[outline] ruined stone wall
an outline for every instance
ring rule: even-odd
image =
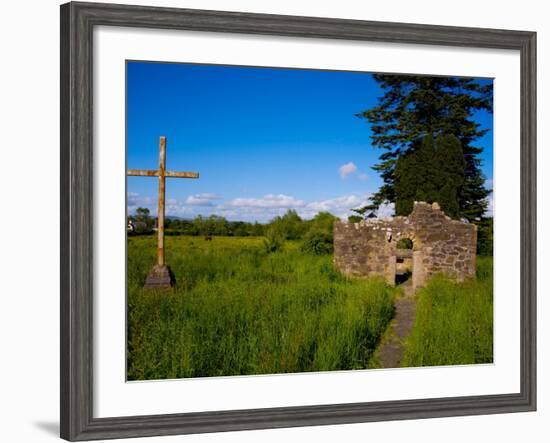
[[[443,272],[460,281],[475,276],[475,267],[477,232],[475,225],[450,219],[440,209],[438,203],[430,204],[416,201],[412,213],[407,217],[396,217],[388,219],[374,219],[362,221],[358,223],[336,222],[334,229],[334,257],[336,266],[345,274],[353,276],[382,276],[391,284],[395,283],[396,261],[401,252],[395,247],[400,238],[409,238],[413,241],[412,264],[412,281],[413,287],[423,286],[427,280],[435,274]]]

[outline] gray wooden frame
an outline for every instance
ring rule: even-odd
[[[61,437],[70,441],[317,425],[527,411],[536,409],[536,33],[529,32],[303,17],[87,3],[69,3],[61,6],[61,301]],[[92,343],[93,265],[93,227],[92,60],[93,28],[98,25],[225,32],[287,36],[506,49],[519,50],[521,62],[521,292],[521,393],[493,395],[278,408],[102,418],[93,418],[93,347]]]

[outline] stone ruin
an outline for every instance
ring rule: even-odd
[[[385,219],[370,219],[355,223],[338,221],[334,227],[334,258],[337,268],[346,275],[362,277],[371,276],[382,276],[391,285],[396,285],[396,276],[408,270],[412,271],[412,289],[424,286],[428,279],[439,273],[444,273],[459,281],[475,276],[477,229],[476,225],[465,222],[454,220],[444,214],[437,203],[415,202],[412,213],[406,217],[401,216]],[[406,237],[412,241],[412,249],[403,249],[397,248],[398,241]]]

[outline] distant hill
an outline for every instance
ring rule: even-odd
[[[165,219],[174,220],[187,221],[191,222],[194,220],[191,218],[187,218],[176,216],[171,216],[167,215],[166,217],[165,215]]]

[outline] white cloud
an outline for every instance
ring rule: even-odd
[[[310,202],[304,209],[300,215],[302,215],[306,218],[310,218],[319,212],[329,212],[341,218],[345,218],[352,213],[351,209],[357,208],[367,204],[368,196],[348,195],[335,198]]]
[[[486,200],[488,204],[487,207],[486,211],[484,215],[484,216],[489,217],[493,217],[494,215],[494,204],[493,193],[491,193],[487,198]]]
[[[290,209],[296,211],[303,219],[310,219],[320,212],[327,211],[341,218],[347,218],[347,216],[352,214],[351,209],[363,206],[368,202],[368,195],[359,195],[351,194],[330,199],[316,200],[308,202],[289,195],[281,194],[268,194],[261,198],[237,198],[225,203],[219,205],[211,209],[212,213],[218,214],[233,220],[240,220],[266,222],[277,216],[281,216]]]
[[[133,192],[128,192],[127,197],[127,210],[129,214],[135,213],[136,209],[140,207],[144,207],[149,209],[152,214],[156,214],[156,210],[157,202],[155,198],[145,196],[141,196],[140,194]]]
[[[349,176],[354,176],[361,181],[365,181],[368,180],[368,176],[365,172],[360,172],[358,168],[354,163],[350,161],[351,162],[341,165],[338,169],[341,180],[346,180]]]
[[[339,172],[341,179],[346,179],[348,176],[357,172],[357,167],[353,162],[349,162],[339,167]]]
[[[156,197],[144,196],[134,192],[129,192],[127,199],[127,210],[128,214],[134,214],[138,207],[145,207],[149,209],[151,216],[156,217],[157,213],[157,206],[158,202]],[[190,218],[197,215],[191,206],[186,205],[186,203],[176,199],[170,198],[165,200],[165,211],[167,216],[176,216]]]
[[[208,216],[213,214],[223,216],[230,220],[234,220],[267,222],[277,216],[283,215],[290,209],[295,210],[303,219],[310,219],[320,212],[329,212],[340,218],[345,219],[354,213],[350,209],[361,207],[368,203],[369,194],[354,194],[344,195],[333,198],[308,201],[284,194],[268,194],[260,198],[247,198],[241,197],[226,201],[222,201],[222,197],[216,194],[203,193],[190,196],[183,200],[173,199],[166,199],[166,215],[171,216],[177,216],[187,218],[193,218],[198,215]],[[149,207],[152,216],[156,216],[156,198],[142,196],[136,193],[128,193],[128,210],[130,214],[134,213],[136,208],[140,206]],[[382,207],[379,216],[393,215],[393,204],[386,207]]]
[[[209,193],[203,193],[201,194],[191,195],[186,199],[185,203],[189,205],[196,206],[213,206],[215,201],[221,199],[220,195]]]
[[[237,198],[230,201],[228,205],[236,207],[263,208],[293,208],[305,206],[305,202],[283,194],[269,194],[261,198]]]
[[[227,218],[230,220],[237,220],[266,222],[277,216],[283,215],[287,210],[292,209],[297,210],[306,206],[306,202],[288,195],[282,194],[268,194],[260,198],[247,198],[241,197],[211,205],[203,205],[199,208],[195,207],[195,210],[202,215],[207,216],[211,214],[219,215]]]
[[[380,206],[377,211],[377,217],[382,219],[385,218],[394,216],[395,212],[395,204],[393,203],[385,203],[381,205]]]
[[[167,199],[165,205],[165,211],[167,215],[189,218],[193,218],[196,214],[197,215],[193,207],[188,206],[184,203],[176,199]]]

